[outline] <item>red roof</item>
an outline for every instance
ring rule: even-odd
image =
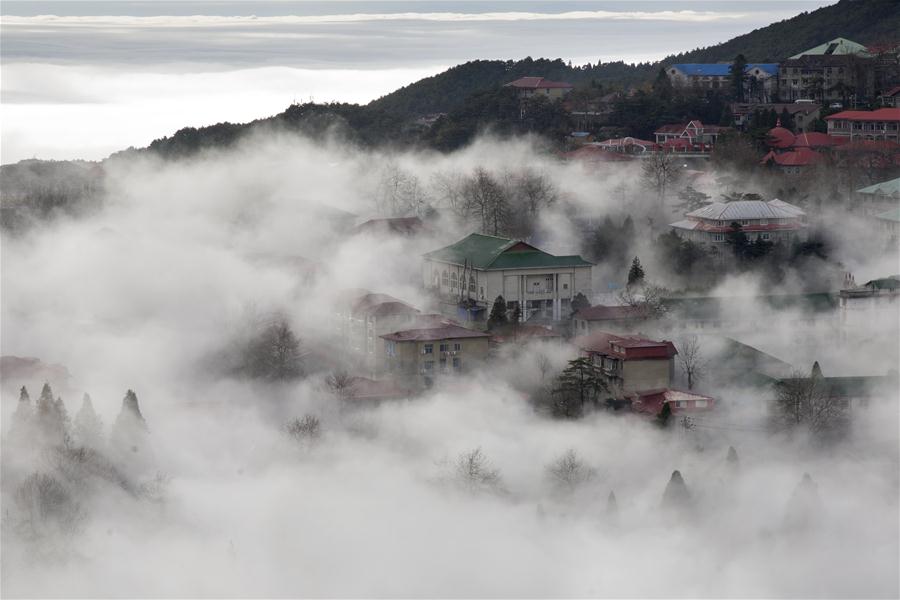
[[[379,336],[383,339],[402,342],[407,341],[435,341],[452,339],[473,338],[488,338],[491,336],[484,332],[472,330],[457,325],[448,324],[440,326],[405,330]]]
[[[795,150],[782,153],[771,153],[771,159],[780,166],[806,166],[814,164],[819,164],[825,162],[825,157],[821,154],[808,148],[801,147]]]
[[[900,108],[882,108],[872,111],[843,111],[829,116],[825,118],[826,121],[833,120],[868,121],[896,121],[900,122]]]
[[[565,82],[556,82],[544,79],[543,77],[530,77],[524,77],[509,83],[505,85],[521,89],[533,89],[574,88],[572,84]]]
[[[598,305],[587,308],[577,311],[573,317],[589,321],[612,320],[619,320],[636,318],[640,318],[644,316],[644,312],[641,307],[633,306],[611,306]]]
[[[778,126],[768,131],[766,137],[766,143],[771,147],[782,149],[788,148],[794,145],[795,141],[795,136],[791,131],[783,127]]]
[[[883,98],[884,97],[890,97],[897,96],[900,92],[900,85],[897,85],[882,93]]]
[[[669,404],[673,413],[681,412],[704,411],[712,409],[715,402],[713,398],[695,393],[672,389],[664,388],[662,389],[644,390],[636,392],[632,395],[632,410],[649,414],[659,414],[665,404]],[[705,404],[697,407],[697,401],[701,401]]]
[[[569,160],[573,159],[582,160],[588,162],[606,162],[629,161],[633,159],[630,155],[618,152],[606,150],[596,146],[590,145],[585,145],[573,151],[562,154],[562,157]]]
[[[837,140],[834,138],[824,133],[816,132],[810,132],[796,135],[793,146],[796,148],[809,147],[807,148],[826,147],[831,147],[837,145]]]
[[[625,359],[660,358],[668,359],[678,353],[671,341],[656,341],[636,336],[621,336],[606,332],[595,332],[588,335],[579,337],[574,340],[574,344],[583,351],[590,353],[617,357]]]

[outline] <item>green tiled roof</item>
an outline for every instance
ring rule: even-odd
[[[592,266],[579,256],[555,256],[540,250],[524,242],[505,238],[474,233],[451,245],[425,254],[425,258],[447,263],[472,266],[478,269],[488,270]]]
[[[882,213],[876,215],[876,218],[883,220],[887,220],[896,222],[900,222],[900,208],[895,208]]]
[[[894,179],[882,182],[856,190],[858,194],[870,194],[889,195],[900,194],[900,177]]]

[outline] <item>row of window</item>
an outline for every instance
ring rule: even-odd
[[[458,278],[456,272],[451,272],[443,271],[441,275],[441,282],[443,287],[448,287],[452,290],[461,287],[465,287],[465,276],[461,274]],[[470,275],[469,280],[469,291],[474,292],[476,291],[476,279],[474,275]]]
[[[435,361],[425,361],[423,364],[423,371],[429,373],[434,371]],[[451,364],[454,370],[461,370],[461,359],[453,356]],[[446,358],[441,358],[439,362],[440,368],[442,372],[447,372],[448,362]]]
[[[451,345],[452,347],[452,351],[457,352],[461,352],[461,343],[440,343],[439,346],[439,351],[443,353],[451,351]],[[423,354],[430,355],[428,354],[433,354],[434,344],[425,344],[423,347]]]

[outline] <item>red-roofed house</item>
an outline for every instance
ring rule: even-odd
[[[848,138],[852,140],[883,140],[900,142],[900,108],[881,108],[873,111],[859,111],[853,110],[836,113],[825,118],[830,136]]]
[[[828,161],[824,155],[807,147],[800,147],[795,149],[778,153],[771,151],[762,159],[761,164],[775,164],[784,174],[796,175],[801,174],[814,165],[824,164]]]
[[[714,398],[694,393],[671,389],[659,389],[655,390],[645,390],[633,393],[627,397],[631,400],[631,407],[635,412],[656,415],[660,413],[664,405],[668,404],[673,414],[701,412],[711,410],[715,403]]]
[[[732,128],[713,125],[704,125],[700,120],[693,120],[685,124],[670,124],[659,127],[654,133],[656,137],[656,143],[664,148],[679,151],[692,151],[709,152],[721,133],[729,132]]]
[[[642,307],[632,306],[609,306],[597,305],[592,307],[579,310],[573,316],[573,322],[576,335],[585,335],[598,330],[616,332],[633,331],[637,324],[645,320],[646,314]]]
[[[590,358],[602,371],[611,390],[618,397],[624,397],[629,393],[644,390],[668,388],[674,375],[674,356],[678,353],[673,343],[665,340],[657,341],[635,336],[614,334],[607,332],[598,331],[588,335],[579,337],[574,340],[582,355]]]
[[[537,95],[544,96],[553,99],[558,99],[563,97],[575,87],[572,84],[564,82],[557,82],[548,80],[542,77],[537,77],[532,76],[521,78],[507,84],[505,86],[515,88],[520,97],[529,97]]]
[[[488,355],[490,335],[484,332],[472,330],[453,324],[444,324],[434,326],[402,330],[380,336],[384,343],[386,361],[386,371],[400,381],[408,385],[429,386],[439,373],[457,373],[485,361]]]

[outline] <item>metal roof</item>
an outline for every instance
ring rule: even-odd
[[[852,54],[869,55],[867,48],[861,44],[852,41],[848,39],[839,37],[809,49],[790,57],[792,59],[796,59],[808,55],[847,55]]]
[[[900,222],[900,208],[896,208],[877,215],[876,216],[877,219],[887,221]]]
[[[865,194],[892,195],[900,194],[900,176],[898,178],[882,182],[857,190],[857,193]]]
[[[746,200],[730,202],[714,202],[707,206],[691,212],[687,213],[687,217],[716,220],[742,220],[790,218],[795,218],[805,213],[800,208],[785,202],[778,200],[767,202],[759,200]]]

